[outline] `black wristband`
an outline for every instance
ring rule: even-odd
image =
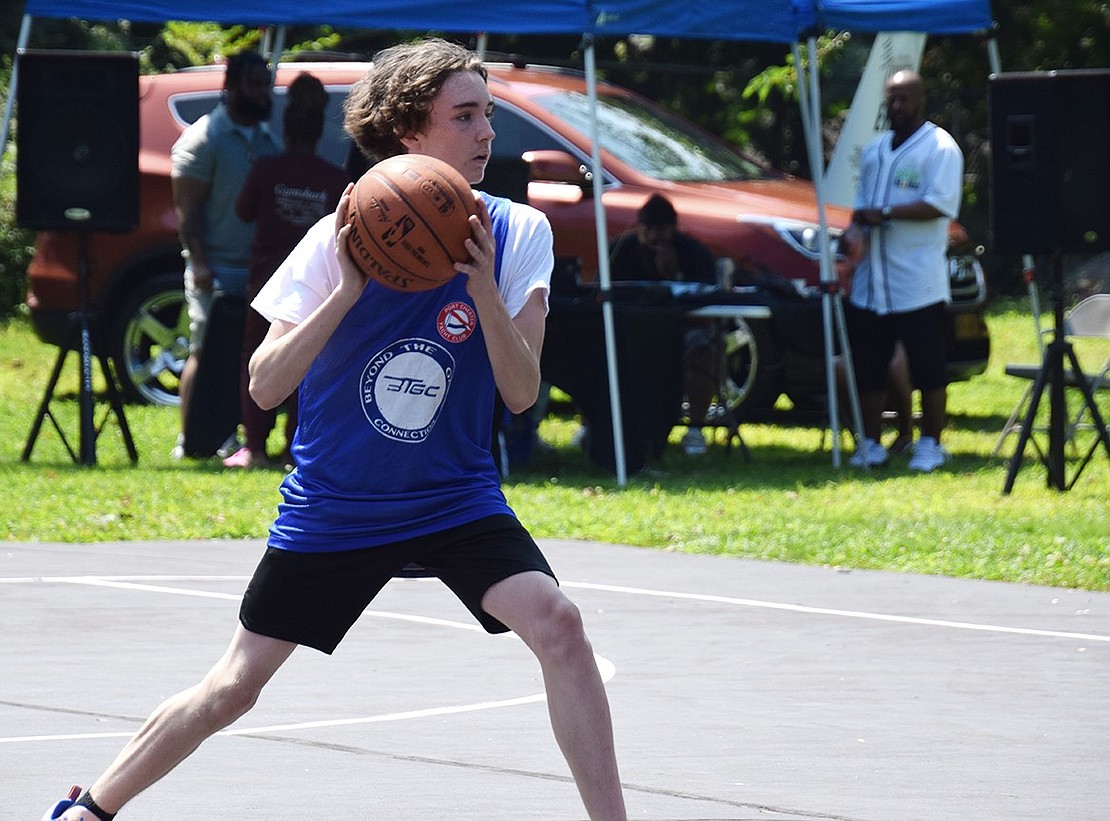
[[[74,802],[74,806],[80,806],[86,808],[101,821],[111,821],[115,818],[115,814],[109,813],[98,806],[91,796],[90,792],[87,790]]]

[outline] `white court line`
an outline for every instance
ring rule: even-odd
[[[752,599],[581,582],[559,582],[563,587],[664,598],[670,598],[803,613],[965,630],[1030,636],[1086,640],[1098,642],[1110,642],[1110,635],[1094,634],[965,622],[801,605]],[[0,582],[50,582],[95,585],[162,592],[180,595],[230,599],[240,599],[239,594],[225,594],[189,590],[185,588],[165,587],[136,583],[140,580],[171,580],[194,581],[224,580],[245,581],[248,577],[226,576],[78,576],[74,577],[48,577],[0,578]],[[367,614],[383,617],[421,621],[421,617],[411,617],[368,610]],[[481,631],[481,627],[453,622],[448,625]],[[403,580],[429,583],[432,579]]]
[[[705,602],[792,612],[966,630],[1104,642],[1110,642],[1110,636],[945,620],[818,607],[733,597],[580,582],[561,582],[565,587],[596,591]],[[241,595],[142,583],[138,581],[246,581],[244,576],[70,576],[54,577],[0,578],[0,583],[62,583],[127,589],[176,595],[238,600]],[[218,735],[245,735],[384,722],[462,713],[544,701],[546,695],[542,692],[506,700],[433,708],[371,716],[236,729],[221,731]],[[364,615],[480,632],[484,632],[479,625],[385,611],[366,610]],[[38,736],[0,737],[0,743],[119,738],[130,738],[131,732],[113,732]],[[616,669],[610,660],[594,654],[604,681],[608,682],[615,675]],[[514,639],[513,633],[501,634]],[[424,582],[433,580],[404,580]]]
[[[0,577],[0,583],[70,582],[85,582],[91,580],[116,581],[142,581],[146,582],[159,581],[245,581],[249,580],[251,576],[243,575],[225,576],[208,574],[200,575],[167,575],[146,574],[142,575],[112,575],[47,577],[43,576],[25,577]]]
[[[546,696],[543,692],[504,700],[400,712],[387,714],[349,718],[232,729],[216,732],[217,736],[238,736],[330,727],[347,726],[395,721],[472,712],[545,701]],[[121,738],[131,738],[135,731],[119,732],[89,733],[11,737],[0,737],[0,744],[10,743]],[[598,657],[600,669],[602,659]]]
[[[219,736],[237,736],[397,721],[480,711],[546,701],[546,692],[540,692],[519,697],[494,701],[431,708],[368,716],[230,729],[218,732]],[[186,596],[239,600],[241,595],[146,584],[120,580],[144,578],[166,581],[175,580],[208,581],[223,580],[245,581],[248,577],[159,576],[151,577],[82,577],[4,579],[0,581],[51,582],[136,590]],[[363,614],[370,617],[399,620],[434,626],[447,627],[487,634],[480,625],[436,618],[385,611],[366,610]],[[134,731],[116,732],[0,737],[0,744],[35,742],[122,738],[130,738]],[[595,653],[594,657],[603,681],[609,682],[616,674],[616,667],[610,660]],[[518,637],[510,632],[493,636],[520,641]]]
[[[1046,637],[1077,639],[1110,643],[1110,635],[1092,634],[955,621],[818,607],[705,594],[698,594],[588,583],[564,582],[563,586],[596,591],[633,594],[654,597],[673,598],[822,615],[968,630]]]
[[[546,694],[541,692],[511,699],[399,712],[379,715],[251,727],[238,728],[217,732],[217,736],[239,736],[343,726],[351,726],[466,713],[546,701]],[[134,731],[120,732],[88,733],[10,737],[0,737],[0,744],[10,743],[121,738],[132,738]],[[615,664],[596,653],[595,658],[603,681],[609,682],[616,673]],[[469,628],[470,626],[438,620],[431,621]],[[386,614],[387,618],[399,614]]]

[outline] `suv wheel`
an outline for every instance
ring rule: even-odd
[[[751,411],[763,408],[771,400],[773,363],[775,359],[774,347],[764,323],[750,324],[742,319],[737,319],[733,328],[724,337],[727,377],[724,389],[725,405],[738,421],[744,419]],[[719,401],[716,409],[720,412]]]
[[[118,318],[111,332],[110,342],[125,396],[131,400],[146,404],[174,406],[179,404],[178,391],[180,376],[189,352],[189,320],[180,273],[164,273],[143,281],[118,307],[115,313]]]

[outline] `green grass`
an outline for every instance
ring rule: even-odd
[[[956,457],[949,467],[929,475],[910,474],[903,462],[868,475],[831,465],[828,436],[813,428],[746,424],[742,432],[754,458],[750,463],[719,445],[701,459],[686,459],[677,443],[683,429],[676,429],[663,458],[619,488],[614,477],[590,465],[570,442],[578,422],[567,412],[551,414],[541,425],[541,437],[553,446],[505,483],[510,502],[536,537],[596,540],[651,548],[833,566],[961,576],[1110,591],[1110,459],[1100,450],[1070,492],[1048,489],[1045,470],[1030,449],[1012,494],[1002,495],[1007,461],[991,456],[1000,428],[1026,385],[1003,374],[1005,362],[1036,360],[1031,318],[1012,303],[992,309],[990,320],[995,352],[986,375],[950,387],[950,425],[944,441]],[[54,350],[39,343],[22,320],[0,328],[0,476],[5,488],[0,528],[8,541],[96,541],[264,537],[275,512],[280,472],[261,470],[229,472],[214,462],[175,462],[168,457],[180,425],[175,409],[129,406],[126,412],[141,458],[132,468],[112,419],[98,442],[98,465],[90,468],[74,465],[48,421],[27,464],[19,460],[54,360]],[[76,357],[71,354],[52,408],[68,438],[76,440]],[[1012,436],[1002,452],[1008,457],[1017,441]],[[1110,404],[1104,398],[1100,407],[1110,417]]]

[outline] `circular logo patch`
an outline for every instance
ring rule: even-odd
[[[437,319],[437,328],[441,336],[447,341],[453,343],[459,343],[465,340],[473,333],[476,326],[476,314],[469,304],[459,301],[446,304],[441,310]]]
[[[369,422],[381,434],[396,441],[421,442],[428,436],[440,414],[454,374],[455,362],[449,351],[437,342],[420,339],[407,339],[395,342],[371,358],[364,369],[360,381],[360,391],[363,410]]]

